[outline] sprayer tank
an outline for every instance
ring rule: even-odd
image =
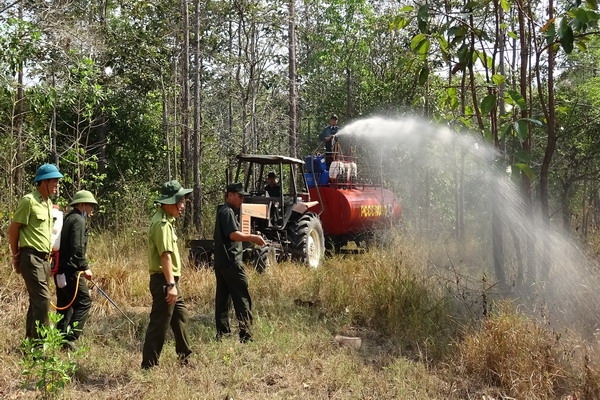
[[[330,236],[358,234],[373,227],[377,224],[387,221],[391,221],[399,218],[402,211],[399,201],[392,192],[379,186],[368,186],[358,185],[351,188],[343,188],[332,186],[324,186],[317,188],[310,188],[310,198],[320,203],[309,210],[320,214],[325,235]]]

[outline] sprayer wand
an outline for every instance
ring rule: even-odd
[[[102,289],[95,281],[90,280],[90,284],[91,282],[105,298],[119,311],[122,315],[126,317],[129,322],[133,325],[135,325],[135,324],[122,310]]]

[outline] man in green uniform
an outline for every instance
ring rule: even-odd
[[[181,363],[186,364],[192,351],[189,346],[187,332],[188,313],[181,295],[178,284],[181,274],[181,268],[182,264],[175,232],[175,219],[183,213],[185,199],[193,189],[184,189],[176,179],[163,184],[161,190],[162,196],[154,202],[160,205],[152,218],[149,230],[148,243],[148,252],[150,279],[149,287],[153,300],[149,323],[144,342],[141,368],[148,369],[158,365],[160,356],[169,326],[171,326],[175,341],[175,349]]]
[[[227,194],[226,202],[217,212],[214,234],[215,247],[214,260],[214,268],[216,279],[215,312],[216,330],[217,330],[216,339],[220,341],[222,337],[230,334],[229,317],[229,311],[232,301],[239,326],[239,340],[244,343],[252,340],[251,329],[252,321],[251,300],[248,288],[248,281],[244,269],[242,258],[243,249],[242,242],[248,241],[262,246],[266,245],[265,239],[258,235],[241,233],[238,214],[244,198],[248,193],[244,191],[241,183],[234,183],[227,186],[226,190]]]
[[[57,272],[54,276],[56,286],[57,310],[63,317],[57,326],[65,335],[66,347],[72,348],[72,342],[78,339],[88,318],[92,303],[86,280],[91,280],[93,276],[86,257],[87,239],[86,219],[92,215],[94,206],[98,204],[92,193],[86,190],[80,190],[74,196],[70,204],[73,208],[64,219],[61,234],[61,243],[59,251],[59,264]]]
[[[38,338],[36,327],[37,320],[41,324],[48,325],[49,321],[48,313],[50,305],[50,294],[48,286],[50,275],[50,257],[52,249],[51,235],[54,222],[52,215],[53,206],[50,197],[57,194],[59,183],[59,179],[63,177],[56,166],[51,164],[44,164],[38,168],[34,181],[37,186],[35,190],[20,199],[8,230],[8,240],[13,260],[13,267],[15,272],[22,275],[29,295],[29,306],[26,319],[26,338]]]

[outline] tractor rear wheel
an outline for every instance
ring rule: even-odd
[[[311,268],[317,268],[321,263],[325,251],[324,244],[324,234],[321,222],[317,215],[313,213],[306,213],[299,219],[294,227],[293,257],[300,260]]]

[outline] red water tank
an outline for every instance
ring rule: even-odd
[[[401,205],[395,195],[390,191],[379,186],[356,185],[349,187],[339,187],[333,186],[326,186],[309,188],[311,199],[320,203],[309,210],[320,215],[325,235],[332,236],[353,234],[362,232],[385,220],[399,218],[402,211]]]

